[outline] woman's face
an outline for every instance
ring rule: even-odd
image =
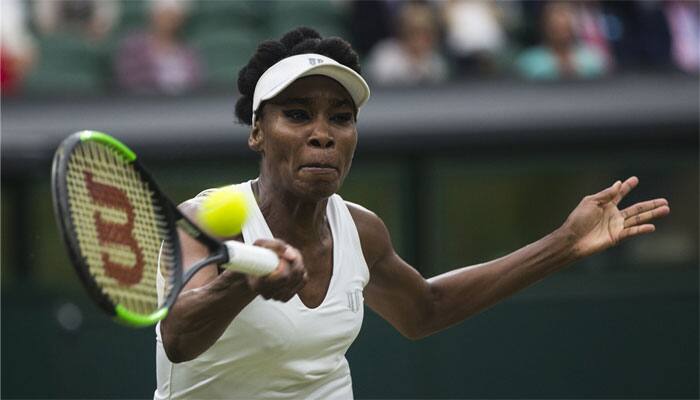
[[[296,81],[278,95],[264,104],[261,117],[250,136],[249,144],[252,149],[261,153],[263,173],[277,189],[282,189],[302,198],[313,200],[327,198],[338,191],[349,171],[357,142],[357,136],[354,104],[348,92],[336,81],[324,76],[308,76]]]

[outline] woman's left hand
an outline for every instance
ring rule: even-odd
[[[602,251],[615,245],[625,239],[639,235],[650,233],[655,230],[655,226],[648,222],[671,213],[667,200],[662,198],[641,202],[620,210],[618,204],[639,182],[638,178],[630,177],[624,183],[617,181],[610,187],[594,195],[586,196],[568,217],[562,228],[573,238],[574,252],[577,258],[584,257]]]

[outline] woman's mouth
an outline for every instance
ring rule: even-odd
[[[322,163],[309,163],[301,166],[298,170],[301,172],[318,175],[333,174],[338,174],[338,168],[330,164]]]

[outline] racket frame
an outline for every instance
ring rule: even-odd
[[[51,182],[54,211],[61,236],[67,248],[71,262],[87,292],[100,308],[118,322],[134,327],[150,326],[165,318],[182,288],[196,272],[208,265],[214,263],[219,264],[227,262],[229,257],[225,245],[204,232],[178,210],[171,200],[162,192],[150,174],[138,161],[135,153],[120,141],[102,132],[86,130],[74,133],[67,138],[59,145],[53,160]],[[162,208],[173,253],[172,289],[159,309],[149,314],[143,314],[131,311],[121,304],[115,304],[109,297],[105,295],[90,273],[88,263],[81,253],[76,231],[71,218],[66,176],[68,172],[68,163],[74,148],[85,141],[93,141],[109,147],[134,167],[153,194],[150,199],[157,201]],[[197,262],[183,275],[181,247],[177,229],[179,227],[210,250],[210,256]]]

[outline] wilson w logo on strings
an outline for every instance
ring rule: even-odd
[[[84,180],[90,196],[96,205],[119,211],[126,216],[126,221],[122,224],[106,218],[100,210],[94,210],[93,218],[101,250],[101,258],[103,262],[106,275],[115,279],[119,284],[129,286],[139,283],[142,278],[144,266],[144,257],[142,251],[133,235],[135,214],[133,206],[124,191],[116,187],[95,181],[91,172],[84,171]],[[126,265],[122,262],[116,262],[104,248],[115,245],[127,249],[133,256],[134,260],[133,265]]]

